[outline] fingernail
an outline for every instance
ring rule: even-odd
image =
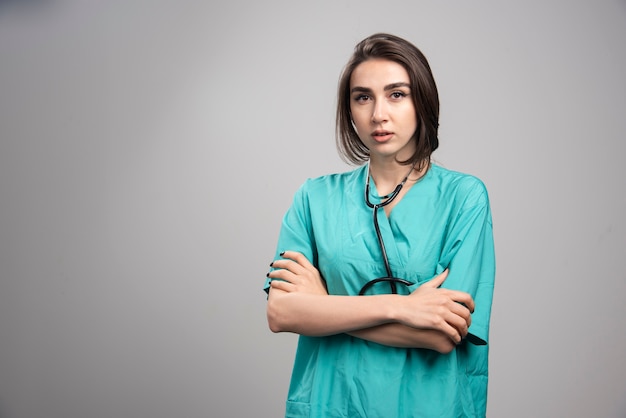
[[[281,256],[283,256],[285,253],[285,251],[284,251],[279,254]]]
[[[266,277],[269,277],[269,273],[270,275],[269,271],[266,275]]]
[[[270,265],[270,267],[273,267],[273,262],[271,262]]]

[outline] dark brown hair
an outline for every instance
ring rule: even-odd
[[[371,59],[386,59],[402,65],[408,73],[411,86],[411,95],[414,105],[418,124],[413,139],[416,143],[416,151],[407,161],[398,161],[402,164],[415,164],[420,169],[428,163],[430,156],[438,147],[438,135],[439,101],[437,89],[430,67],[426,58],[419,49],[409,42],[394,35],[379,33],[366,38],[356,45],[352,56],[345,67],[339,80],[336,122],[336,137],[337,145],[340,155],[346,162],[359,165],[367,161],[370,155],[369,151],[361,141],[352,123],[350,108],[350,79],[355,68],[360,64]]]

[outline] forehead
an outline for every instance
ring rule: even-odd
[[[350,78],[350,87],[366,87],[370,88],[383,87],[389,84],[397,83],[401,82],[409,84],[410,80],[408,73],[402,65],[396,62],[384,59],[370,59],[359,64],[353,71]]]

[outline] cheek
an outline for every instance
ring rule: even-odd
[[[417,118],[414,111],[410,110],[405,113],[404,118],[403,118],[408,129],[414,132],[417,130],[418,122],[417,123]]]
[[[351,114],[352,120],[354,125],[358,127],[368,126],[371,118],[370,114],[363,106],[358,108],[352,109]]]
[[[351,111],[351,122],[352,126],[357,133],[359,132],[359,128],[362,124],[362,119],[359,114],[359,112],[357,112]]]

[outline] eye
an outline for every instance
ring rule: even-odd
[[[395,91],[391,93],[390,96],[393,99],[400,99],[404,98],[408,96],[408,94],[402,91]]]
[[[369,95],[365,94],[359,94],[355,96],[354,97],[354,101],[356,101],[358,103],[364,103],[371,99],[371,97]]]

